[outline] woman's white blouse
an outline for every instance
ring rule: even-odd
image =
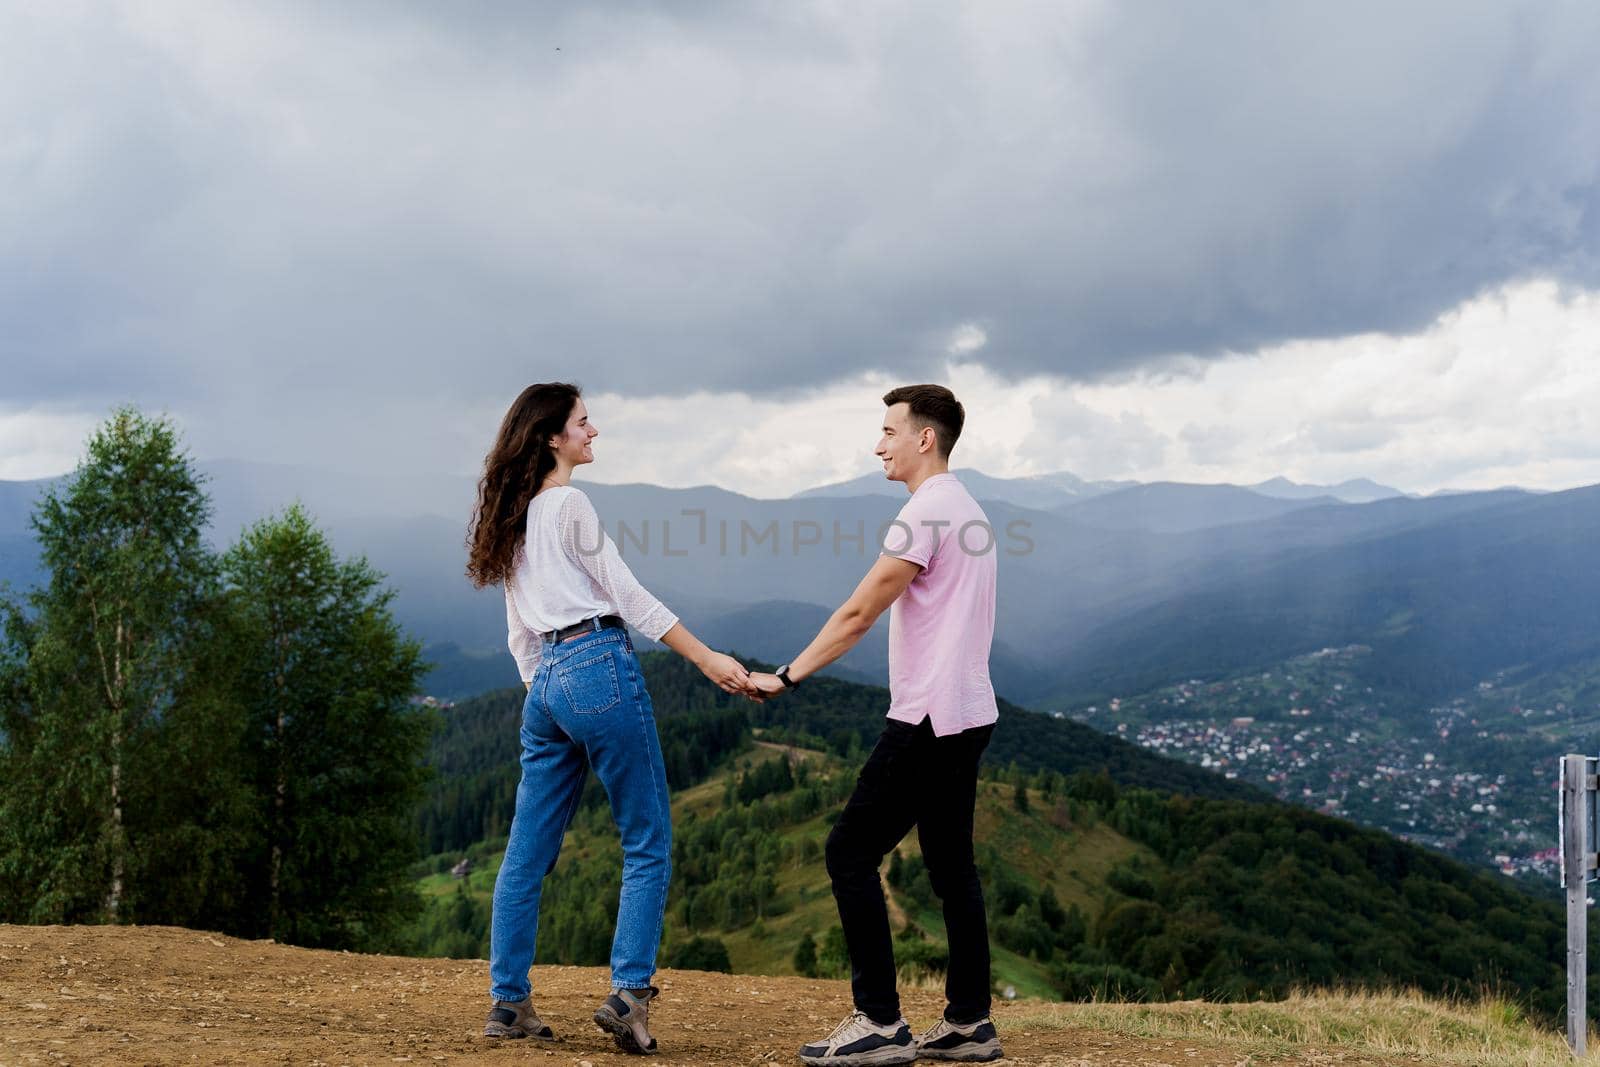
[[[619,614],[630,627],[652,640],[659,640],[679,619],[639,583],[618,552],[586,494],[573,486],[556,486],[540,492],[530,501],[524,541],[515,556],[514,571],[505,584],[509,647],[525,683],[531,680],[542,656],[543,634],[597,615]]]

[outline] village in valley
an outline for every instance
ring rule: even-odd
[[[1371,650],[1363,644],[1321,649],[1291,660],[1275,671],[1255,672],[1220,681],[1190,680],[1140,695],[1058,712],[1150,749],[1260,786],[1284,800],[1381,829],[1472,863],[1492,866],[1507,876],[1553,882],[1560,862],[1554,843],[1559,756],[1581,742],[1581,729],[1596,713],[1556,699],[1531,707],[1533,686],[1508,685],[1505,671],[1442,703],[1421,707],[1358,682],[1358,664]]]

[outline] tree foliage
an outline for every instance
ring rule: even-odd
[[[49,581],[20,602],[7,600],[1,712],[5,741],[0,751],[0,915],[29,922],[205,921],[236,896],[240,883],[225,858],[238,841],[240,806],[236,767],[211,765],[203,756],[213,744],[236,749],[240,724],[225,677],[227,623],[219,611],[217,567],[202,538],[209,511],[206,496],[169,423],[123,408],[89,438],[86,457],[66,484],[45,491],[31,520]],[[174,894],[157,890],[172,856],[181,855],[185,886]]]
[[[241,696],[250,743],[244,750],[245,775],[259,803],[260,833],[249,859],[252,916],[259,920],[258,934],[296,943],[346,947],[383,939],[419,906],[414,894],[405,890],[405,877],[417,848],[414,814],[427,776],[422,762],[433,722],[410,703],[423,669],[418,644],[403,636],[387,611],[392,595],[364,559],[340,560],[301,506],[251,526],[223,559],[228,601],[250,655],[240,665]]]
[[[0,600],[0,920],[27,922],[129,922],[179,924],[318,945],[378,946],[417,909],[406,868],[416,853],[414,811],[420,797],[428,718],[409,703],[423,664],[390,615],[380,576],[360,560],[340,562],[325,538],[298,507],[257,525],[221,560],[205,542],[209,499],[169,420],[121,408],[89,440],[85,457],[69,480],[42,496],[32,520],[48,580],[22,599]]]

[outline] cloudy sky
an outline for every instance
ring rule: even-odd
[[[1335,481],[1363,475],[1411,491],[1518,484],[1556,489],[1600,480],[1600,5],[1566,4],[717,3],[545,5],[49,2],[0,9],[0,479],[69,470],[87,430],[118,402],[175,416],[195,454],[342,468],[474,471],[508,401],[531,380],[578,380],[601,433],[592,480],[718,485],[767,497],[871,470],[884,389],[912,380],[950,383],[970,411],[957,462],[1003,476],[1067,469],[1088,478]]]

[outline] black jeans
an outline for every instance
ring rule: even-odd
[[[990,960],[984,899],[974,860],[972,835],[978,764],[994,728],[992,724],[937,738],[927,718],[915,726],[890,719],[861,771],[856,786],[827,839],[825,857],[852,966],[852,990],[855,1007],[883,1025],[901,1017],[892,944],[879,870],[882,860],[915,825],[933,889],[941,899],[949,947],[945,1018],[960,1025],[983,1019],[990,1011]]]

